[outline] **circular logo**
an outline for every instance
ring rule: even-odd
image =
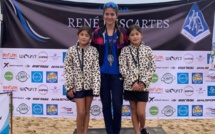
[[[189,96],[193,95],[194,91],[193,87],[190,86],[186,86],[184,89],[184,91],[185,95]]]
[[[152,106],[151,108],[150,106],[149,113],[152,115],[156,115],[160,112],[159,111],[158,107],[154,106]]]
[[[188,53],[189,54],[185,54],[183,57],[184,62],[189,64],[193,62],[194,58],[193,55]]]
[[[97,105],[93,105],[95,106],[92,106],[90,111],[92,115],[97,116],[101,113],[101,108]]]
[[[39,53],[38,56],[39,61],[44,62],[46,62],[48,59],[48,54],[45,52],[43,51]]]
[[[26,114],[29,110],[31,108],[24,103],[23,103],[19,105],[17,109],[17,111],[21,113],[22,114]]]
[[[153,74],[152,79],[152,83],[156,83],[158,80],[158,75],[157,74]]]
[[[162,115],[163,113],[164,115],[170,117],[168,116],[172,116],[175,111],[175,109],[171,106],[167,105],[167,107],[166,105],[162,111]]]
[[[11,81],[13,79],[13,75],[12,72],[6,72],[4,75],[4,76],[7,81]]]
[[[26,72],[22,71],[21,71],[17,74],[16,79],[20,81],[20,82],[24,82],[28,80],[27,79],[29,78],[29,76]]]
[[[34,105],[32,109],[33,109],[33,113],[35,114],[39,114],[43,113],[43,109],[41,105]]]
[[[161,81],[162,81],[167,84],[169,84],[173,82],[175,78],[174,77],[173,75],[169,73],[165,73],[161,79]]]
[[[42,79],[43,77],[41,72],[34,72],[32,75],[32,79],[34,82],[38,82],[42,81]]]
[[[188,78],[187,74],[179,74],[178,77],[179,82],[182,83],[187,83],[188,82]]]
[[[185,106],[180,106],[178,110],[179,115],[184,116],[188,115],[188,108]]]
[[[38,92],[42,95],[46,95],[48,92],[48,87],[45,85],[43,84],[38,87]]]

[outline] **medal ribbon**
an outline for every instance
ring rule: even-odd
[[[139,48],[137,48],[137,61],[136,61],[132,52],[131,48],[130,47],[130,52],[133,60],[135,64],[136,68],[138,68],[138,72],[140,68],[139,59]],[[139,81],[139,73],[138,75],[138,83]]]
[[[81,50],[83,50],[81,52],[82,53],[82,57],[80,58],[79,52],[78,52],[78,47],[77,47],[77,55],[78,55],[78,60],[79,60],[80,68],[81,68],[81,72],[82,72],[82,81],[84,79],[84,49],[83,48]],[[84,89],[84,83],[82,83],[82,87]],[[81,60],[81,59],[83,59]],[[83,82],[83,81],[82,82]]]
[[[109,41],[107,29],[106,27],[106,35],[105,33],[106,37],[107,41],[106,39],[108,46],[108,53],[112,55],[112,49],[114,38],[114,33],[115,29],[114,27],[112,38],[110,43]]]

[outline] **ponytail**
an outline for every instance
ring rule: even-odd
[[[117,20],[115,23],[115,27],[117,30],[117,34],[119,38],[119,43],[122,44],[124,43],[124,38],[123,34],[120,29],[119,25],[117,24]]]

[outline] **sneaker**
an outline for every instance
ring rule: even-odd
[[[141,134],[150,134],[146,128],[144,128],[141,130]]]

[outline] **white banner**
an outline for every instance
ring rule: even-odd
[[[150,86],[150,90],[149,101],[146,110],[147,118],[154,119],[160,118],[169,119],[194,118],[215,118],[215,108],[214,104],[215,100],[215,79],[208,76],[210,52],[208,51],[154,51],[154,58],[157,66],[157,70],[153,77],[153,81]],[[67,49],[8,49],[4,48],[2,56],[3,68],[2,72],[3,78],[3,84],[2,88],[3,92],[13,91],[14,108],[13,112],[14,116],[28,116],[51,117],[63,117],[76,118],[76,108],[75,104],[67,100],[65,96],[63,67],[64,67],[63,58],[64,60]],[[103,118],[101,101],[99,97],[93,99],[91,110],[91,118]],[[129,102],[124,101],[122,109],[123,109],[122,118],[130,118],[131,111],[130,109]]]
[[[9,134],[9,97],[10,99],[9,95],[5,94],[0,94],[0,134]]]

